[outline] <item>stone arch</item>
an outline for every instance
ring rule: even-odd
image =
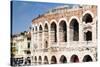
[[[89,62],[93,61],[92,57],[89,55],[85,55],[83,59],[83,62]]]
[[[57,21],[54,19],[53,18],[50,22],[50,26],[53,22],[57,25]]]
[[[70,40],[77,41],[79,41],[79,24],[77,20],[78,19],[73,18],[70,22]]]
[[[49,27],[47,23],[45,23],[44,27],[44,31],[47,32],[50,30],[48,29]]]
[[[71,23],[72,19],[76,19],[79,25],[81,23],[80,18],[76,17],[78,16],[73,16],[69,19],[69,23]]]
[[[52,56],[51,59],[51,64],[57,64],[57,60],[55,56]]]
[[[58,22],[58,25],[61,21],[65,21],[66,23],[67,26],[69,24],[66,22],[68,22],[66,18],[60,18]]]
[[[84,12],[81,19],[82,21],[83,22],[84,22],[83,19],[84,18],[84,21],[86,16],[88,14],[89,17],[89,14],[92,19],[91,21],[93,21],[94,15],[90,10],[88,10]],[[87,23],[89,23],[88,21]],[[89,19],[89,21],[90,21],[90,20]],[[86,23],[87,22],[85,22],[85,23]]]
[[[40,55],[38,60],[39,62],[39,64],[42,64],[42,57]]]
[[[37,32],[39,29],[39,25],[37,24],[34,25],[34,30]]]
[[[53,41],[53,42],[57,42],[57,26],[55,22],[52,22],[51,25],[50,29],[51,27],[51,37]]]
[[[86,23],[89,23],[93,22],[93,16],[92,18],[91,14],[87,13],[83,16],[82,21]]]
[[[48,57],[46,56],[44,56],[44,64],[49,64]]]
[[[61,20],[59,24],[59,33],[60,37],[59,35],[59,41],[62,42],[67,42],[67,25],[65,20]]]
[[[89,10],[88,10],[84,12],[82,16],[83,16],[88,13],[89,14],[93,17],[94,17],[94,14]]]
[[[74,55],[71,56],[70,61],[74,63],[79,62],[79,60],[78,56],[74,54]]]
[[[43,32],[43,28],[42,25],[39,25],[39,32],[42,33]]]
[[[50,31],[50,25],[53,21],[50,22],[46,21],[44,23],[44,31],[46,31],[47,27],[45,30],[45,26],[48,27],[48,31]]]
[[[65,56],[63,55],[61,56],[59,61],[61,62],[59,63],[67,63],[67,60]]]

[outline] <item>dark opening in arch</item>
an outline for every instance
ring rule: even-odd
[[[85,40],[87,41],[91,41],[92,39],[92,32],[91,31],[87,31],[86,33],[85,31]]]
[[[39,32],[42,33],[43,28],[42,27],[40,24],[39,28]]]
[[[84,15],[82,19],[85,23],[90,23],[94,20],[93,19],[91,15],[91,14],[88,13]]]
[[[65,56],[63,54],[60,58],[60,63],[67,63],[67,60]]]
[[[44,31],[47,32],[48,32],[48,27],[47,22],[44,27]]]
[[[48,59],[48,57],[46,55],[44,58],[44,64],[49,64]]]
[[[55,56],[52,56],[51,59],[51,64],[57,64],[57,60]]]
[[[70,39],[74,41],[78,41],[79,39],[79,24],[77,20],[76,19],[72,19],[70,25]]]
[[[89,62],[93,61],[90,55],[85,55],[83,59],[83,62]]]
[[[72,54],[71,59],[70,61],[75,63],[80,61],[79,60],[79,59],[77,55],[73,55]]]
[[[54,21],[51,25],[51,33],[52,37],[54,40],[54,42],[57,42],[57,27],[55,22]]]
[[[63,19],[59,24],[59,37],[60,41],[65,42],[67,41],[67,25],[65,21]]]
[[[42,58],[43,57],[39,56],[39,64],[43,63],[42,62]]]

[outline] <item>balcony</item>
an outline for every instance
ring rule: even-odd
[[[62,42],[58,44],[59,43],[52,43],[50,47],[49,48],[41,49],[37,49],[34,51],[39,52],[52,52],[65,51],[72,51],[77,50],[75,51],[79,50],[78,51],[90,50],[90,48],[96,48],[97,44],[96,46],[96,42],[88,41],[89,42],[85,41],[81,42],[77,41],[78,42],[75,41],[71,42],[67,43],[69,42]]]
[[[28,49],[23,51],[25,52],[23,53],[27,54],[31,54],[31,51]]]

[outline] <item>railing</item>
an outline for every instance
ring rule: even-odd
[[[87,42],[88,41],[78,42],[74,41],[76,42],[69,42],[71,43],[63,42],[58,44],[56,43],[52,43],[49,48],[41,49],[37,49],[36,52],[52,52],[63,51],[67,51],[80,50],[80,51],[85,50],[89,50],[86,48],[96,48],[97,44],[96,46],[96,42],[89,41]]]
[[[46,49],[43,49],[43,52],[48,52],[48,48],[44,48]]]

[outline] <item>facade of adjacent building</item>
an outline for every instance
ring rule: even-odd
[[[50,64],[67,63],[84,62],[92,62],[97,61],[97,21],[97,6],[93,5],[90,6],[86,5],[81,5],[79,6],[78,6],[70,8],[67,6],[63,6],[57,7],[52,9],[46,13],[42,15],[40,15],[36,18],[32,20],[31,37],[31,48],[32,63],[33,65],[46,64]]]
[[[29,32],[21,32],[23,33],[17,34],[12,36],[11,45],[11,57],[12,61],[11,61],[13,66],[20,65],[21,64],[22,65],[29,64],[30,63],[31,65],[31,48],[30,50],[31,46],[31,36]]]

